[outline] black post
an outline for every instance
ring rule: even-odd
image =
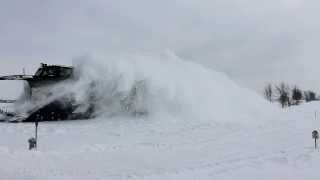
[[[38,137],[38,120],[36,120],[35,123],[35,139],[36,141],[35,148],[37,151]]]
[[[316,130],[315,129],[312,133],[312,137],[315,141],[315,149],[317,149],[317,140],[319,137],[319,132]]]

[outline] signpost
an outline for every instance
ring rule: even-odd
[[[35,125],[35,137],[33,137],[28,140],[29,144],[29,150],[33,150],[33,149],[37,150],[38,138],[38,118],[36,118]]]
[[[38,137],[38,121],[36,121],[35,124],[35,142],[36,140],[35,148],[37,151]]]
[[[317,149],[317,139],[319,139],[319,134],[317,130],[314,130],[312,133],[312,138],[314,139],[315,143],[315,149]]]

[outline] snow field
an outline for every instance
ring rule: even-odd
[[[106,60],[77,61],[82,73],[79,83],[65,89],[77,89],[79,99],[86,95],[81,90],[93,79],[99,79],[100,87],[108,87],[108,84],[116,82],[117,86],[112,91],[101,88],[100,96],[105,92],[121,92],[129,90],[136,81],[145,80],[148,90],[141,101],[148,109],[149,115],[133,117],[127,114],[122,114],[115,106],[114,94],[107,93],[101,98],[99,117],[93,120],[39,123],[39,149],[35,152],[27,151],[27,139],[33,136],[34,132],[33,124],[0,124],[0,174],[4,179],[23,180],[57,179],[61,180],[110,179],[268,179],[300,179],[304,177],[308,179],[315,179],[320,176],[316,170],[318,166],[319,152],[314,150],[311,132],[320,124],[313,119],[313,114],[319,103],[305,105],[291,109],[281,110],[266,102],[258,95],[238,86],[222,74],[193,63],[185,61],[170,53],[157,56],[151,55],[141,55],[117,57],[111,57]],[[110,98],[112,103],[105,104],[101,102],[109,102]]]

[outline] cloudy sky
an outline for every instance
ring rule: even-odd
[[[319,78],[320,74],[318,67],[320,63],[318,59],[320,32],[319,10],[320,4],[317,0],[177,0],[51,0],[0,0],[0,74],[6,74],[20,71],[24,66],[30,74],[38,65],[40,61],[57,64],[71,64],[73,58],[88,54],[96,53],[159,52],[169,50],[186,59],[201,63],[211,68],[223,71],[240,84],[260,91],[265,83],[271,81],[287,81],[308,88],[316,88],[320,90]]]

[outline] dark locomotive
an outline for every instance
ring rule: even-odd
[[[34,75],[18,75],[4,76],[0,77],[0,80],[19,80],[25,82],[25,87],[24,96],[18,100],[0,100],[0,103],[9,103],[13,104],[14,109],[10,112],[6,110],[0,110],[1,119],[0,120],[6,122],[25,122],[48,121],[86,119],[92,117],[92,108],[88,108],[88,110],[84,112],[76,112],[77,107],[79,106],[75,101],[71,92],[54,96],[51,90],[56,86],[58,86],[64,83],[72,83],[75,79],[73,67],[53,65],[42,64]],[[21,108],[22,104],[26,104],[27,108]]]

